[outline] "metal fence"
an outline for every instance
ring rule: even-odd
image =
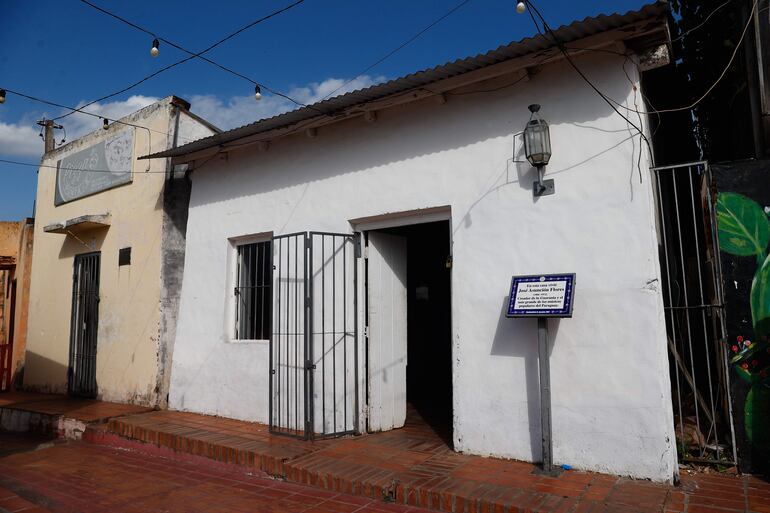
[[[736,460],[735,438],[731,410],[724,309],[715,206],[711,175],[707,162],[694,162],[678,165],[653,168],[656,189],[660,259],[663,282],[663,295],[666,317],[674,415],[679,459],[684,462],[734,464]]]

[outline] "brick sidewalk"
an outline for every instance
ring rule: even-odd
[[[242,465],[295,483],[314,486],[328,491],[352,494],[376,500],[388,500],[407,506],[417,506],[450,512],[590,512],[645,513],[652,512],[728,513],[748,511],[770,513],[770,483],[750,476],[708,475],[683,476],[682,486],[675,488],[666,485],[583,472],[569,471],[556,478],[533,475],[533,464],[472,456],[455,453],[420,419],[411,413],[404,428],[379,434],[312,442],[271,435],[264,425],[180,412],[158,411],[113,419],[102,429],[94,429],[86,433],[86,439],[120,446],[127,438],[141,441],[166,450],[170,453],[200,456],[231,464]]]
[[[0,512],[51,513],[238,513],[257,512],[292,513],[428,513],[421,509],[401,507],[369,499],[296,485],[258,475],[250,475],[244,468],[206,460],[185,462],[173,461],[155,456],[79,442],[45,444],[45,440],[24,439],[0,432],[0,446],[15,449],[0,458]]]

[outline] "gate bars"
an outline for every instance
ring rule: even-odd
[[[270,342],[269,421],[270,432],[306,439],[316,439],[354,433],[358,425],[358,345],[356,235],[322,232],[301,232],[273,237],[272,247],[273,292],[273,330]]]
[[[672,393],[679,460],[700,463],[734,464],[737,459],[730,398],[729,373],[721,270],[711,173],[707,162],[700,161],[677,165],[652,168],[656,183],[656,188],[661,270],[664,281],[663,292],[672,382]]]
[[[68,394],[86,397],[95,397],[97,393],[96,372],[96,360],[99,298],[100,252],[75,255],[73,274],[72,308],[71,317],[69,363],[68,374]]]

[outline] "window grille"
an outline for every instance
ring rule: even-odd
[[[236,304],[235,315],[235,338],[247,340],[270,340],[272,311],[272,260],[271,241],[260,242],[240,245],[237,248],[237,266],[236,285],[234,291]]]

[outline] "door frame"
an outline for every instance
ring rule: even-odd
[[[451,205],[440,206],[387,213],[378,215],[355,218],[348,221],[361,242],[362,258],[358,259],[359,270],[358,291],[358,315],[361,320],[359,362],[359,401],[360,409],[358,430],[363,433],[367,432],[369,420],[369,370],[368,366],[369,352],[369,338],[368,334],[369,318],[368,291],[368,259],[365,252],[368,241],[368,232],[399,227],[443,221],[448,221],[448,231],[450,258],[453,263],[453,251],[454,239],[452,229],[452,218]],[[451,319],[450,334],[450,349],[452,356],[452,383],[453,411],[457,411],[456,402],[458,395],[455,390],[456,385],[454,363],[455,349],[454,344],[456,328],[455,321],[453,283],[454,276],[453,268],[450,268],[449,285]],[[456,433],[456,416],[453,416],[452,434]]]
[[[13,357],[15,330],[16,298],[17,290],[17,280],[15,277],[8,283],[8,293],[0,289],[0,293],[5,294],[10,301],[9,316],[8,321],[7,338],[6,342],[0,341],[0,391],[10,391],[12,384],[14,358]],[[10,277],[10,272],[8,272],[7,277]]]
[[[96,363],[98,343],[98,339],[100,288],[101,258],[101,251],[95,251],[75,255],[73,262],[73,272],[72,289],[69,352],[68,359],[67,384],[67,391],[69,395],[88,397],[96,397],[98,393],[96,381]],[[78,264],[83,260],[94,257],[96,266],[95,275],[95,298],[93,307],[94,311],[93,334],[93,370],[88,374],[92,374],[92,389],[85,390],[75,389],[74,377],[73,364],[77,343],[76,338],[77,322],[80,317],[75,307],[78,302],[78,285],[80,276]]]

